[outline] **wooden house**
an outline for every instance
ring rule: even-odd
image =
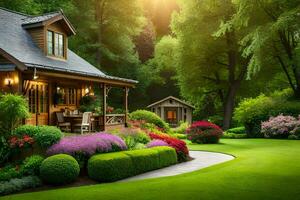
[[[127,120],[128,102],[127,100],[129,88],[134,87],[137,81],[107,75],[68,49],[68,38],[76,34],[74,28],[62,11],[55,12],[37,16],[31,16],[0,8],[0,93],[16,93],[24,95],[28,101],[31,117],[24,123],[35,125],[55,125],[55,112],[64,109],[74,109],[78,108],[81,97],[92,92],[94,86],[98,86],[101,90],[103,101],[103,116],[99,117],[99,122],[103,130],[111,126],[126,124]],[[117,87],[123,89],[124,93],[124,107],[125,113],[116,115],[107,114],[106,98],[111,87]],[[60,101],[54,98],[60,95]]]
[[[179,125],[180,121],[187,122],[190,124],[192,123],[192,114],[194,107],[191,105],[179,99],[172,96],[169,96],[152,104],[146,107],[155,113],[172,126],[175,127]]]

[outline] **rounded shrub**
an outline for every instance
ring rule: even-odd
[[[159,160],[159,168],[166,167],[177,163],[177,157],[176,150],[174,148],[166,146],[158,146],[156,147],[152,147],[151,149],[156,151],[158,152]]]
[[[73,181],[78,177],[80,170],[79,165],[75,159],[72,156],[64,154],[59,154],[46,158],[42,163],[40,169],[40,175],[43,181],[47,183],[56,185],[69,183]]]
[[[223,134],[223,130],[218,126],[210,122],[204,121],[199,121],[195,122],[188,128],[187,133],[187,139],[194,143],[205,144],[214,143],[218,143]]]
[[[144,149],[140,150],[136,150],[128,151],[123,152],[130,157],[132,161],[134,168],[134,174],[139,174],[159,168],[159,159],[158,152],[154,150],[150,149]]]
[[[37,126],[29,125],[23,125],[18,127],[14,130],[14,134],[20,136],[27,135],[33,137],[39,133],[39,128]]]
[[[60,129],[54,126],[39,126],[38,129],[39,130],[35,136],[36,137],[34,137],[37,143],[43,148],[47,148],[52,145],[58,142],[63,136],[63,134]]]
[[[100,154],[92,156],[88,161],[88,174],[91,179],[101,182],[110,182],[122,179],[130,176],[133,175],[133,166],[131,158],[127,155],[122,152],[114,152],[116,153],[112,153]]]
[[[162,120],[159,116],[152,112],[145,110],[138,110],[131,113],[130,112],[129,118],[132,120],[138,120],[145,121],[145,122],[153,124],[165,130],[169,130],[170,129],[168,124]]]

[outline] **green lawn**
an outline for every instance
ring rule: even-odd
[[[214,145],[190,145],[190,149],[195,150],[203,150],[223,152],[237,156],[235,160],[204,169],[191,173],[167,178],[163,178],[125,183],[115,183],[56,190],[8,196],[2,199],[18,199],[22,200],[41,199],[53,199],[57,200],[62,199],[82,200],[87,199],[115,199],[124,200],[147,199],[151,200],[164,199],[169,199],[173,200],[180,199],[202,199],[206,200],[213,199],[231,200],[236,199],[242,200],[249,199],[253,200],[280,199],[290,200],[295,199],[300,199],[300,141],[280,140],[254,139],[245,139],[237,140],[223,139],[220,144]]]

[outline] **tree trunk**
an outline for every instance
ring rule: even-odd
[[[230,85],[229,90],[224,103],[224,114],[223,125],[223,129],[225,130],[229,129],[231,125],[234,108],[235,102],[235,97],[238,90],[240,86],[240,81],[236,81]]]

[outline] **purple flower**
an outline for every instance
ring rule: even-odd
[[[47,154],[50,155],[58,154],[62,153],[72,155],[74,155],[78,153],[81,153],[87,156],[90,156],[94,154],[99,153],[110,152],[120,150],[126,150],[127,148],[126,144],[125,143],[120,137],[113,135],[105,133],[97,133],[95,134],[80,135],[76,136],[66,137],[62,139],[56,144],[52,145],[47,151]]]
[[[153,140],[146,145],[148,149],[149,148],[159,146],[169,146],[168,143],[165,142],[161,140]]]

